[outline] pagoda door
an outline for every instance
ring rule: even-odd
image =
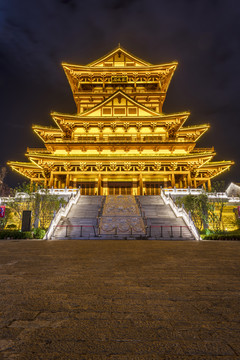
[[[109,195],[131,195],[132,191],[132,182],[115,182],[117,183],[112,182],[110,183],[109,184]]]
[[[81,187],[81,194],[84,195],[94,195],[95,183],[82,183],[78,185],[78,186],[80,185]]]
[[[159,182],[149,183],[151,182],[147,183],[146,184],[146,195],[160,195],[160,186],[161,186]]]

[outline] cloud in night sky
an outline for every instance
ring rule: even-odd
[[[0,64],[1,110],[2,114],[1,125],[1,142],[4,146],[1,155],[1,165],[8,160],[25,160],[24,154],[27,146],[42,146],[41,142],[36,138],[31,129],[31,124],[54,125],[49,115],[51,110],[74,113],[75,107],[69,86],[61,66],[62,61],[79,64],[86,64],[110,51],[120,42],[122,46],[136,55],[152,63],[162,63],[178,60],[179,64],[170,86],[164,108],[166,113],[190,110],[192,114],[186,125],[209,122],[212,127],[203,137],[199,146],[214,146],[218,154],[215,159],[235,160],[236,164],[229,174],[229,178],[240,181],[239,167],[240,149],[238,149],[239,117],[240,104],[239,97],[240,69],[239,27],[240,3],[232,0],[182,0],[90,0],[86,1],[68,0],[4,0],[0,6]]]

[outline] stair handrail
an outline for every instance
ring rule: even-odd
[[[191,214],[188,214],[184,208],[183,207],[179,207],[176,205],[170,195],[166,196],[165,192],[162,188],[161,195],[161,196],[165,204],[170,206],[174,213],[176,217],[182,217],[182,218],[186,224],[190,229],[193,235],[196,240],[202,240],[202,239],[196,226],[191,217]]]
[[[103,211],[103,209],[106,199],[106,197],[104,196],[101,201],[101,202],[100,206],[98,210],[98,214],[97,218],[100,219],[102,215]]]
[[[140,215],[142,218],[144,224],[145,230],[145,235],[147,235],[147,219],[145,213],[146,212],[142,210],[142,206],[140,201],[138,197],[139,196],[135,196],[136,203],[138,207],[140,214]]]
[[[71,196],[66,206],[64,207],[61,206],[56,214],[54,215],[49,227],[44,237],[44,240],[49,240],[51,237],[55,227],[59,222],[61,218],[62,217],[66,217],[68,214],[73,204],[74,206],[78,201],[80,197],[81,194],[79,189],[75,195]]]
[[[104,197],[102,198],[100,206],[98,210],[97,221],[97,226],[99,232],[100,221],[103,213],[103,211],[104,205],[106,200],[106,196],[102,196]]]

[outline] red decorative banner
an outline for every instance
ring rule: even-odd
[[[5,216],[5,208],[7,207],[3,206],[0,206],[0,218],[4,218]]]

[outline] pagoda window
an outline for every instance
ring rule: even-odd
[[[123,142],[127,141],[131,141],[132,137],[130,136],[110,136],[108,137],[109,141],[118,141],[116,142],[120,141],[124,141]]]
[[[90,85],[83,84],[82,86],[82,90],[87,91],[91,91],[92,90],[92,86]]]
[[[161,141],[160,142],[164,140],[165,139],[161,136],[153,136],[149,135],[151,136],[144,136],[143,139],[145,141],[155,141],[153,142],[157,141]]]
[[[78,141],[83,142],[89,141],[92,142],[96,141],[96,137],[94,136],[78,136]]]
[[[105,61],[104,66],[113,66],[113,63],[111,62],[106,62]]]
[[[102,109],[103,116],[104,115],[112,115],[112,109],[110,107],[106,107]]]
[[[134,66],[134,62],[126,62],[126,66]]]
[[[125,115],[126,113],[126,109],[124,108],[115,108],[114,110],[114,114],[117,115]]]
[[[137,113],[137,108],[135,107],[129,107],[128,110],[128,114],[131,115],[136,115]]]

